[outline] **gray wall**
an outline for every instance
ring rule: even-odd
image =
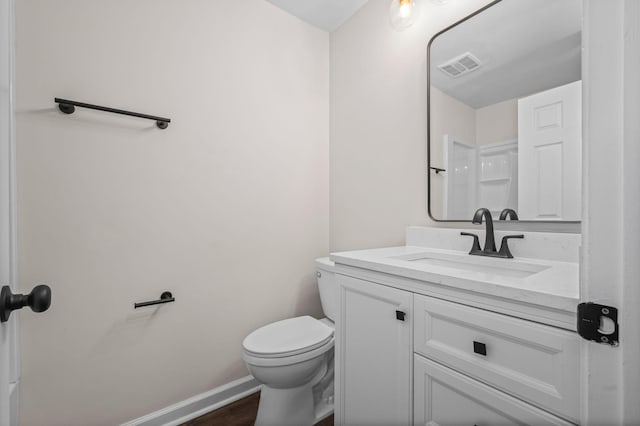
[[[24,425],[63,425],[114,424],[130,420],[246,375],[240,344],[247,333],[266,323],[300,314],[321,315],[315,279],[314,258],[326,254],[329,247],[329,36],[264,1],[158,0],[22,0],[17,3],[17,134],[20,288],[26,292],[37,283],[51,284],[54,304],[45,315],[21,315],[22,367],[21,418]],[[55,96],[171,117],[169,129],[157,130],[153,122],[79,109],[73,116],[60,113],[52,102]],[[133,310],[133,302],[158,298],[163,290],[171,290],[178,301],[160,308]]]
[[[401,32],[393,31],[388,22],[389,0],[370,0],[353,18],[331,34],[331,192],[331,251],[398,245],[404,244],[404,233],[406,225],[432,225],[426,214],[426,51],[428,41],[434,34],[489,2],[484,0],[453,1],[441,6],[430,1],[422,1],[422,15],[413,26]]]

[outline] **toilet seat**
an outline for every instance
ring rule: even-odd
[[[323,322],[309,316],[302,316],[271,323],[256,330],[247,336],[242,343],[245,354],[253,358],[286,358],[310,352],[325,346],[330,342],[332,347],[334,330]]]
[[[310,360],[323,354],[333,349],[335,341],[334,335],[333,337],[332,335],[328,342],[321,346],[311,350],[296,355],[277,357],[263,357],[259,355],[254,355],[246,350],[243,351],[243,360],[249,365],[261,367],[281,367],[290,366]]]

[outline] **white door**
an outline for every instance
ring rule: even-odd
[[[583,26],[583,59],[582,74],[584,85],[584,196],[582,229],[581,284],[580,294],[582,301],[612,306],[619,309],[620,343],[618,347],[583,340],[581,349],[582,381],[582,409],[581,426],[615,425],[640,425],[640,306],[640,142],[640,16],[640,0],[585,0]]]
[[[9,285],[15,289],[15,241],[14,152],[14,127],[12,97],[13,65],[13,0],[0,0],[0,286]],[[0,324],[0,426],[17,425],[17,397],[18,375],[16,335],[16,320],[14,314],[9,321]]]
[[[579,221],[581,217],[581,202],[582,114],[582,82],[578,81],[529,96],[518,100],[519,178],[518,214],[521,220],[552,220]]]
[[[411,425],[412,397],[412,293],[407,292],[359,279],[338,275],[337,279],[340,286],[340,316],[336,333],[336,402],[335,425]]]

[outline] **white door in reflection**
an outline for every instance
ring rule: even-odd
[[[518,213],[521,220],[552,220],[579,221],[581,217],[581,146],[582,142],[581,121],[582,81],[577,81],[518,100],[519,168],[520,177],[519,182]]]

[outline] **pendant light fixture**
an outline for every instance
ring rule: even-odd
[[[416,20],[419,10],[417,0],[392,0],[389,10],[389,16],[391,27],[398,31],[401,31],[411,26]]]
[[[389,17],[391,26],[397,31],[401,31],[411,26],[417,19],[420,12],[420,2],[425,0],[392,0],[389,10]],[[449,0],[431,0],[431,2],[437,5],[443,5],[449,2]]]

